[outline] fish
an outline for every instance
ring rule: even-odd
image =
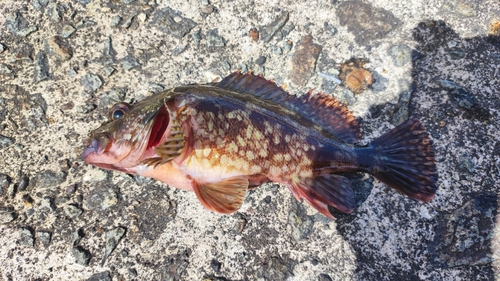
[[[215,83],[178,86],[150,96],[132,105],[121,102],[110,108],[110,120],[89,134],[81,157],[86,163],[105,169],[153,178],[170,186],[194,192],[203,206],[209,210],[224,214],[230,214],[237,211],[243,203],[248,190],[268,182],[280,183],[288,188],[297,200],[305,201],[322,214],[333,219],[331,207],[346,213],[352,213],[356,206],[353,187],[345,173],[358,172],[368,173],[391,188],[420,202],[429,202],[436,194],[438,177],[432,140],[419,119],[411,118],[365,145],[360,144],[361,133],[357,119],[346,107],[332,96],[324,93],[310,91],[299,96],[290,94],[271,80],[267,80],[262,76],[237,71]]]

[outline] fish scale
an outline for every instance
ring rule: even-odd
[[[363,147],[357,144],[360,132],[356,119],[345,106],[329,95],[309,92],[299,97],[289,94],[273,82],[252,74],[235,72],[216,84],[179,86],[152,96],[132,106],[127,114],[109,114],[120,118],[111,121],[92,132],[82,156],[87,163],[103,168],[154,178],[174,187],[194,191],[199,200],[207,209],[226,214],[237,211],[242,204],[248,189],[269,181],[283,183],[293,194],[297,200],[304,200],[324,215],[333,218],[328,208],[333,207],[347,213],[353,212],[355,206],[354,195],[350,181],[341,174],[347,172],[366,172],[403,194],[422,202],[430,201],[435,195],[438,179],[432,142],[420,121],[411,118]]]

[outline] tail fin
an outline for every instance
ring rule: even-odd
[[[410,119],[384,134],[372,142],[373,149],[377,152],[376,163],[370,172],[373,175],[382,182],[408,196],[422,202],[429,201],[433,198],[437,189],[436,182],[438,177],[436,169],[435,159],[435,155],[431,139],[420,121],[416,119]]]

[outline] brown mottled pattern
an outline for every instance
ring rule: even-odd
[[[308,137],[297,129],[276,118],[266,116],[266,112],[261,112],[250,108],[213,97],[206,97],[198,100],[181,112],[178,118],[187,121],[192,117],[199,126],[194,132],[194,149],[187,161],[187,165],[201,163],[204,169],[210,169],[216,167],[224,167],[228,173],[238,171],[244,174],[251,175],[266,174],[271,180],[279,181],[285,178],[296,177],[304,178],[312,175],[312,160],[321,146],[318,141]]]

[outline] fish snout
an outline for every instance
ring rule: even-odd
[[[112,142],[109,138],[105,136],[102,136],[98,138],[91,138],[87,139],[84,143],[85,148],[81,156],[81,159],[85,161],[88,157],[90,155],[94,153],[98,154],[98,155],[103,153],[107,151],[110,147]]]

